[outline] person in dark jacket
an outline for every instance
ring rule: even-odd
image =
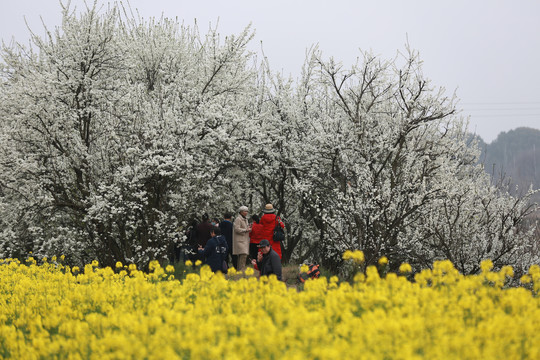
[[[260,250],[257,256],[257,260],[252,260],[253,266],[260,271],[260,276],[267,276],[272,274],[276,275],[277,279],[281,281],[282,279],[282,268],[281,261],[278,254],[271,248],[270,242],[266,239],[262,239],[258,246]]]
[[[256,259],[258,251],[258,245],[263,238],[262,232],[264,227],[259,223],[259,219],[258,215],[252,215],[251,220],[252,218],[252,229],[250,233],[249,255],[251,259]]]
[[[211,232],[212,226],[212,225],[209,219],[209,216],[206,212],[202,217],[202,221],[197,227],[196,233],[197,235],[197,244],[202,247],[204,248],[205,247],[207,242],[211,237],[210,230]]]
[[[212,236],[207,242],[204,248],[200,247],[199,252],[205,259],[204,263],[210,266],[211,270],[214,272],[220,271],[225,273],[227,272],[226,257],[227,259],[228,249],[226,238],[221,234],[221,230],[216,226],[210,230]]]
[[[188,259],[193,261],[197,260],[197,251],[198,247],[197,242],[197,234],[196,230],[198,225],[194,215],[190,226],[187,229],[185,233],[186,241],[182,249],[182,259],[185,263]]]
[[[221,228],[221,233],[225,238],[227,242],[228,248],[228,256],[230,256],[233,267],[237,268],[237,256],[232,254],[232,242],[233,232],[232,213],[226,213],[223,215],[224,219],[219,225],[220,230]]]

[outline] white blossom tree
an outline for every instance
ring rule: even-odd
[[[409,50],[400,66],[398,61],[382,61],[368,54],[349,71],[343,70],[341,65],[331,60],[325,62],[315,50],[295,91],[276,91],[286,98],[274,102],[279,117],[288,121],[287,135],[289,139],[300,133],[289,146],[297,151],[292,162],[285,156],[281,166],[290,170],[286,183],[289,189],[285,198],[293,202],[302,220],[302,231],[310,236],[301,240],[297,257],[313,257],[332,266],[340,263],[340,255],[347,247],[365,251],[368,263],[374,263],[383,255],[389,257],[394,268],[405,260],[419,267],[428,266],[436,258],[451,258],[463,272],[474,272],[481,258],[489,257],[503,263],[517,263],[510,255],[532,241],[531,234],[519,226],[533,207],[527,203],[531,193],[521,198],[513,198],[501,189],[489,185],[489,177],[477,163],[478,153],[474,144],[468,144],[465,123],[456,115],[455,99],[446,97],[443,89],[434,89],[423,75],[417,53]],[[474,247],[475,252],[465,250]]]
[[[233,159],[228,157],[217,163],[223,153],[234,147],[233,130],[245,119],[242,114],[253,83],[247,61],[249,57],[245,47],[251,36],[249,28],[239,35],[221,39],[214,29],[202,37],[196,28],[188,28],[166,19],[148,21],[126,16],[116,4],[101,14],[95,6],[78,16],[68,8],[63,8],[63,25],[45,39],[33,36],[36,54],[20,46],[4,49],[3,84],[1,112],[5,131],[2,146],[5,155],[2,165],[2,205],[13,214],[5,218],[4,253],[10,255],[32,250],[39,254],[64,253],[77,257],[79,261],[97,258],[108,265],[118,260],[145,264],[152,258],[163,258],[171,241],[180,239],[178,229],[189,214],[216,204],[214,191],[228,182],[219,178],[220,169],[229,167]],[[20,188],[21,181],[26,181],[28,188]]]

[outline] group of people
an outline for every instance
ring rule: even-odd
[[[201,223],[193,223],[186,233],[189,243],[193,249],[191,259],[198,259],[209,265],[213,272],[221,271],[226,273],[230,263],[239,271],[244,272],[247,264],[251,263],[255,269],[259,271],[261,275],[275,274],[278,279],[282,280],[282,271],[281,264],[282,252],[281,243],[274,240],[274,231],[277,226],[284,229],[285,225],[271,204],[267,204],[262,211],[262,216],[254,215],[248,218],[249,210],[247,206],[240,206],[234,221],[231,213],[225,213],[222,221],[218,223],[217,219],[210,219],[207,213],[203,215]]]

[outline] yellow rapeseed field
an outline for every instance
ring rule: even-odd
[[[2,260],[0,266],[0,357],[21,359],[344,359],[540,359],[540,267],[534,265],[522,279],[523,287],[505,288],[505,280],[514,274],[509,267],[493,273],[490,260],[483,262],[481,275],[461,276],[449,261],[436,262],[432,268],[416,275],[412,282],[407,279],[410,267],[402,266],[403,275],[389,274],[381,279],[376,268],[370,267],[355,277],[353,283],[341,282],[335,277],[307,281],[302,291],[288,287],[274,277],[258,279],[254,275],[231,280],[204,267],[179,282],[172,277],[173,267],[161,268],[157,262],[151,263],[151,274],[146,274],[131,266],[117,265],[115,269],[100,268],[96,261],[80,269],[63,266],[58,258],[38,266],[32,258],[24,264],[12,259]],[[352,261],[364,261],[359,252],[349,252],[343,256]],[[387,264],[385,257],[379,264]]]

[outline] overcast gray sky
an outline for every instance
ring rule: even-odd
[[[407,38],[411,47],[419,51],[424,63],[424,75],[451,94],[456,90],[463,116],[470,116],[469,130],[478,134],[487,142],[492,142],[500,132],[524,126],[540,129],[540,0],[499,1],[495,0],[459,0],[445,1],[423,0],[389,0],[367,1],[339,0],[274,0],[268,1],[246,0],[130,0],[131,7],[138,9],[143,17],[164,16],[183,20],[190,26],[196,18],[202,32],[219,19],[219,31],[224,34],[238,33],[251,22],[257,33],[251,47],[258,51],[260,41],[273,69],[297,77],[305,57],[306,49],[317,43],[326,57],[332,56],[346,65],[352,64],[359,54],[359,49],[369,50],[387,59],[393,58],[398,50],[403,51]],[[60,7],[57,0],[0,0],[0,38],[8,43],[14,36],[16,41],[27,42],[28,34],[25,18],[31,29],[38,33],[42,30],[40,16],[49,28],[60,24]],[[83,7],[84,0],[72,0],[72,5]],[[105,0],[97,0],[101,4],[107,4]]]

